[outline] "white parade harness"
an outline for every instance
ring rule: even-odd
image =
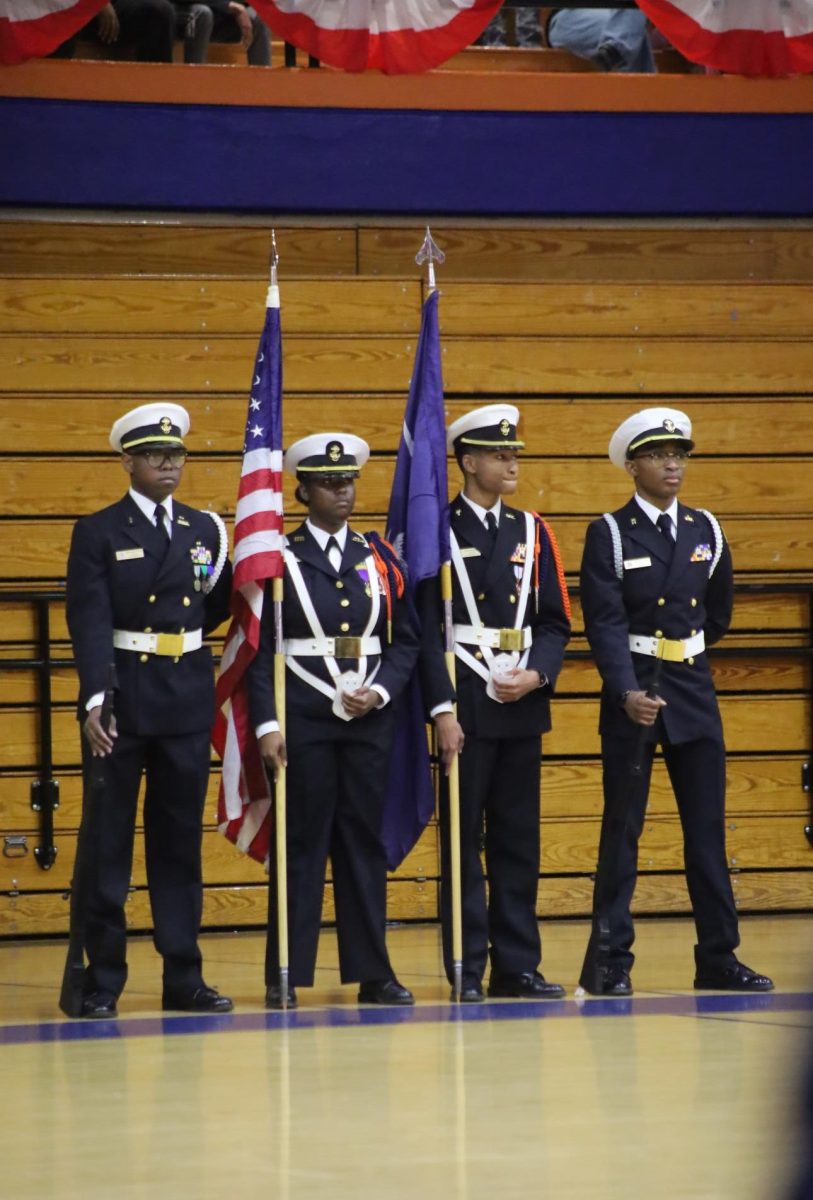
[[[500,629],[486,626],[482,623],[469,576],[454,531],[450,535],[452,562],[469,620],[468,624],[453,624],[454,652],[457,657],[485,680],[489,679],[495,651],[519,654],[518,668],[526,668],[532,640],[532,628],[521,624],[526,609],[534,563],[533,547],[535,542],[535,528],[532,514],[525,511],[526,539],[526,550],[513,627]],[[481,651],[482,659],[478,659],[467,647],[476,646]]]

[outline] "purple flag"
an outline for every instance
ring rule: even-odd
[[[438,318],[438,293],[433,291],[423,305],[421,326],[387,518],[387,540],[393,544],[407,566],[408,586],[413,596],[419,582],[439,575],[441,564],[450,558],[446,436]],[[389,869],[395,869],[411,850],[434,811],[434,793],[430,767],[423,702],[416,671],[403,696],[394,740],[383,826],[383,834]]]

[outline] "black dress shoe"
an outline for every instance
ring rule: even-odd
[[[751,992],[766,992],[774,990],[775,984],[769,977],[759,974],[737,960],[733,963],[722,967],[698,969],[694,983],[695,990],[717,990]]]
[[[358,1003],[405,1006],[414,1004],[414,997],[412,993],[395,979],[391,978],[386,980],[367,981],[361,984],[358,995]]]
[[[233,1002],[230,998],[220,995],[217,990],[203,984],[192,991],[182,992],[164,990],[162,1005],[164,1011],[178,1011],[200,1013],[214,1013],[221,1014],[231,1012],[233,1008]]]
[[[83,997],[80,1017],[91,1019],[98,1019],[115,1018],[117,1014],[116,999],[113,995],[105,992],[94,992]]]
[[[547,982],[538,971],[496,976],[492,976],[489,983],[488,992],[489,997],[537,999],[541,1000],[562,998],[565,994],[565,989],[561,984]]]
[[[629,972],[622,965],[611,965],[605,970],[600,995],[627,997],[633,995],[633,990]]]
[[[267,985],[265,996],[265,1007],[269,1009],[283,1010],[282,997],[282,990],[279,984]],[[298,1003],[297,996],[294,987],[289,985],[287,989],[287,1009],[295,1009]]]
[[[484,994],[481,982],[476,976],[464,974],[461,981],[461,990],[459,1000],[460,1003],[480,1003],[484,1001]],[[450,999],[453,1001],[457,1000],[454,986],[453,984],[450,994]]]

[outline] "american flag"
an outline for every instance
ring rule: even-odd
[[[269,855],[271,820],[271,794],[250,719],[245,681],[246,670],[257,652],[266,580],[283,575],[282,418],[282,367],[279,289],[274,283],[268,290],[266,317],[257,353],[246,423],[243,459],[236,508],[233,563],[232,621],[225,642],[216,690],[218,710],[211,740],[223,763],[218,805],[219,830],[240,849],[263,864]]]

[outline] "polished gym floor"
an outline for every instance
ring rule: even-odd
[[[504,1000],[456,1008],[441,977],[437,926],[393,927],[389,935],[393,964],[418,1001],[414,1009],[358,1008],[355,987],[339,984],[333,930],[323,931],[317,987],[299,992],[300,1008],[286,1015],[263,1010],[261,934],[207,935],[203,940],[207,981],[235,998],[235,1013],[221,1018],[160,1014],[160,965],[148,938],[132,938],[130,980],[116,1021],[67,1022],[56,1009],[65,945],[57,942],[0,943],[0,1160],[4,1195],[11,1199],[262,1200],[479,1200],[520,1197],[580,1200],[780,1200],[801,1139],[795,1123],[798,1081],[813,1035],[813,924],[808,916],[743,919],[741,958],[776,979],[777,991],[760,997],[693,992],[692,924],[685,920],[640,921],[633,999],[577,999],[574,992],[587,932],[587,922],[546,923],[543,932],[545,974],[568,987],[566,1000],[543,1003]]]

